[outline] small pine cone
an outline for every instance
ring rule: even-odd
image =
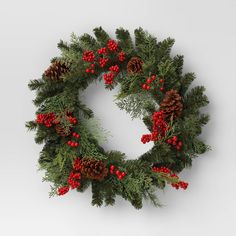
[[[44,73],[44,75],[52,80],[60,80],[61,76],[68,72],[69,71],[69,67],[66,64],[59,61],[56,61],[52,63],[49,67]]]
[[[60,136],[65,137],[71,134],[71,129],[70,128],[66,129],[65,129],[59,124],[58,123],[55,127],[56,132],[60,135]]]
[[[172,89],[172,90],[166,92],[164,98],[160,104],[160,110],[164,111],[165,119],[168,120],[173,116],[173,120],[174,119],[178,117],[182,114],[183,107],[182,100],[181,96],[179,95],[177,91]]]
[[[87,178],[97,180],[102,180],[107,176],[108,172],[108,170],[103,162],[99,160],[94,159],[90,157],[84,157],[81,161],[81,165],[80,170],[82,175]]]
[[[127,70],[128,74],[132,75],[137,74],[139,74],[143,72],[143,67],[142,69],[143,60],[142,62],[141,58],[137,57],[132,57],[129,61],[127,65]]]

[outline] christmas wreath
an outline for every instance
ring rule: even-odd
[[[179,178],[177,174],[187,167],[191,166],[193,158],[207,151],[209,147],[199,138],[202,128],[209,120],[208,115],[201,113],[200,108],[208,105],[208,100],[204,92],[204,86],[189,87],[196,76],[192,73],[183,74],[183,56],[177,55],[173,57],[170,54],[174,41],[171,37],[157,43],[157,39],[139,27],[134,32],[134,42],[127,30],[120,28],[116,30],[116,40],[112,39],[102,28],[94,28],[94,37],[88,34],[78,37],[72,33],[70,44],[61,40],[58,44],[61,55],[52,59],[49,68],[44,71],[42,78],[29,81],[29,88],[36,91],[36,97],[33,102],[37,108],[36,119],[25,123],[29,130],[36,130],[35,142],[39,144],[44,143],[39,160],[40,169],[45,171],[44,180],[52,183],[50,195],[63,195],[72,189],[83,192],[91,185],[92,193],[92,205],[114,205],[116,194],[129,201],[136,208],[142,208],[142,199],[150,199],[156,206],[160,205],[155,193],[157,188],[162,189],[168,184],[177,189],[186,189],[188,184]],[[100,144],[95,131],[88,126],[88,122],[93,116],[93,111],[80,101],[79,95],[94,81],[104,81],[104,87],[111,90],[118,85],[119,89],[116,99],[118,107],[124,110],[134,118],[141,118],[150,132],[140,137],[140,146],[153,141],[153,148],[136,159],[127,160],[124,154],[118,151],[105,151]]]

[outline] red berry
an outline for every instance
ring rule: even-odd
[[[77,135],[76,131],[75,133],[74,131],[72,135],[75,137]]]
[[[152,84],[152,81],[149,77],[146,81],[146,83],[150,84],[151,82]]]
[[[88,67],[86,70],[86,73],[90,73],[90,69]]]
[[[164,79],[160,79],[159,81],[160,83],[164,83]]]
[[[121,173],[121,177],[123,177],[127,174],[124,172],[123,172]]]
[[[72,145],[70,144],[73,142],[69,141],[67,143],[68,145]]]
[[[93,75],[95,72],[95,70],[92,69],[91,72]]]
[[[145,84],[143,84],[142,87],[145,91],[147,89],[147,85]]]
[[[118,170],[115,172],[118,177],[120,175],[120,171]]]
[[[156,79],[156,76],[154,75],[151,76],[152,81]]]
[[[176,146],[176,149],[179,150],[182,148],[180,146]]]
[[[93,64],[90,65],[92,69],[93,68],[96,66]]]
[[[180,140],[178,143],[178,146],[182,147],[183,144]]]
[[[115,168],[114,164],[113,166],[112,164],[110,167],[110,170],[114,170]]]
[[[79,133],[78,135],[77,133],[76,138],[79,139],[80,137]]]
[[[176,142],[178,139],[178,137],[177,136],[173,136],[172,139],[172,140]]]
[[[118,177],[119,180],[122,180],[123,178],[120,174]]]
[[[167,141],[168,144],[171,144],[172,142],[171,138],[170,140],[169,138]]]
[[[147,85],[146,88],[148,90],[150,90],[150,86]]]
[[[161,87],[160,90],[161,92],[164,91],[164,87]]]

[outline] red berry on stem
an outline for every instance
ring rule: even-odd
[[[88,67],[86,70],[86,73],[90,73],[90,69]]]
[[[118,177],[119,180],[122,180],[123,178],[120,174]]]
[[[160,83],[164,83],[164,79],[160,79],[159,81]]]
[[[121,177],[123,177],[127,174],[124,172],[123,172],[121,173]]]
[[[115,168],[114,164],[113,166],[112,164],[110,167],[110,170],[114,170]]]
[[[146,90],[147,89],[147,85],[145,83],[144,85],[143,83],[142,88]]]
[[[182,148],[180,146],[176,146],[176,149],[179,150]]]
[[[164,91],[164,87],[161,87],[160,90],[162,93]]]
[[[169,138],[167,141],[168,144],[171,144],[172,142],[171,138],[170,140]]]
[[[172,139],[172,140],[176,142],[178,140],[177,136],[173,136]]]
[[[156,79],[156,76],[154,75],[151,76],[152,81]]]
[[[151,82],[152,84],[152,81],[149,77],[146,81],[146,83],[150,84]]]

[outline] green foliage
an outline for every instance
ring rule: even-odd
[[[205,89],[203,86],[197,86],[193,88],[187,94],[184,98],[184,115],[193,114],[198,112],[200,108],[205,106],[208,105],[209,102],[207,97],[204,93]]]
[[[110,38],[108,34],[101,28],[103,27],[98,27],[93,30],[96,37],[97,41],[100,45],[102,47],[106,46],[107,43]]]
[[[124,110],[131,115],[132,119],[137,118],[141,118],[147,115],[150,115],[150,113],[155,111],[157,106],[157,105],[150,95],[150,94],[145,93],[143,92],[144,93],[131,94],[123,98],[118,99],[118,100],[116,103],[117,106],[122,110]]]
[[[171,56],[171,49],[175,41],[171,37],[159,42],[156,38],[141,28],[134,30],[135,41],[133,41],[128,30],[121,28],[116,29],[116,36],[120,49],[125,52],[126,58],[123,64],[118,61],[117,54],[112,52],[108,53],[110,60],[106,67],[101,68],[96,64],[96,74],[90,74],[85,72],[91,63],[83,61],[83,53],[87,50],[96,52],[101,47],[106,47],[110,37],[102,27],[94,28],[94,37],[86,33],[80,37],[72,33],[70,43],[61,40],[58,44],[61,55],[50,60],[66,63],[70,70],[57,81],[53,81],[42,74],[42,78],[31,80],[28,85],[30,90],[36,91],[36,97],[33,101],[37,108],[36,113],[54,113],[61,126],[64,130],[80,133],[79,147],[72,148],[66,143],[73,139],[72,135],[64,137],[59,135],[55,130],[56,124],[47,129],[43,124],[38,124],[33,120],[26,123],[27,130],[36,130],[35,142],[44,146],[40,154],[39,162],[40,170],[45,170],[45,176],[43,180],[52,183],[50,196],[57,194],[58,187],[68,186],[68,177],[73,168],[73,160],[77,157],[88,157],[102,160],[108,169],[112,164],[118,169],[125,172],[126,176],[120,181],[115,174],[109,174],[101,181],[93,180],[83,177],[80,181],[80,187],[76,190],[83,193],[91,183],[92,194],[92,204],[97,206],[114,204],[116,195],[118,195],[129,201],[135,208],[140,209],[143,203],[143,199],[148,199],[156,206],[161,206],[156,196],[156,188],[163,189],[167,183],[171,183],[175,180],[153,172],[150,168],[165,166],[169,168],[174,172],[181,172],[184,168],[192,166],[192,159],[211,149],[199,137],[202,131],[202,127],[209,121],[209,116],[201,113],[200,109],[209,103],[203,86],[190,87],[195,77],[194,73],[187,73],[183,75],[183,65],[184,59],[182,55]],[[176,89],[183,98],[183,112],[180,118],[169,121],[169,130],[164,137],[154,142],[154,146],[150,150],[134,160],[127,160],[124,153],[117,151],[106,152],[100,145],[102,141],[106,141],[108,133],[100,127],[91,109],[81,102],[79,95],[84,90],[95,80],[102,80],[103,74],[109,72],[109,66],[119,64],[121,72],[117,76],[113,85],[106,85],[105,89],[113,89],[118,83],[120,87],[116,100],[118,107],[130,114],[132,118],[141,118],[151,133],[153,128],[152,114],[159,109],[158,105],[162,100],[165,94],[160,91],[160,87],[164,86],[164,91]],[[126,67],[129,59],[134,56],[140,57],[143,62],[143,73],[132,75],[127,74]],[[165,141],[176,134],[183,143],[183,147],[179,152]],[[141,87],[151,75],[155,75],[157,79],[151,84],[149,91],[144,91]],[[75,126],[68,120],[68,112],[71,112],[78,122]],[[164,85],[159,84],[159,78],[164,79]]]
[[[120,28],[116,30],[116,36],[119,41],[119,44],[122,49],[127,55],[131,55],[134,54],[134,47],[131,36],[130,35],[129,31],[122,28]]]

